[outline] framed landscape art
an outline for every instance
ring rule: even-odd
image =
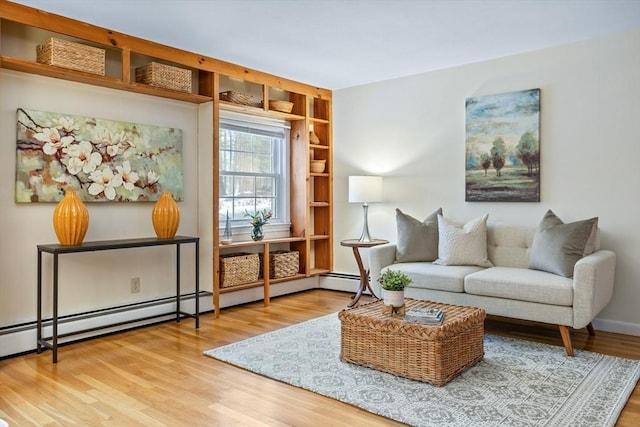
[[[465,201],[540,202],[540,88],[471,98],[466,99],[466,145],[465,174]]]
[[[16,177],[15,197],[17,202],[56,202],[62,199],[65,189],[74,189],[81,200],[89,202],[110,201],[155,201],[165,191],[170,192],[176,201],[182,201],[183,194],[182,131],[178,129],[92,118],[65,114],[35,111],[20,108],[17,112]]]

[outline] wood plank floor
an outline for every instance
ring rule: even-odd
[[[395,426],[402,425],[343,403],[262,377],[202,355],[203,351],[340,310],[349,302],[350,294],[324,290],[314,290],[273,299],[270,307],[264,308],[261,302],[225,309],[217,321],[209,313],[201,317],[201,329],[195,332],[191,318],[180,323],[166,323],[65,346],[59,349],[59,364],[52,365],[50,351],[0,361],[0,418],[9,422],[10,426],[319,426]],[[590,338],[585,330],[572,332],[574,348],[631,358],[640,359],[640,338],[601,332]],[[489,319],[485,324],[488,332],[562,346],[558,330],[542,326]],[[637,385],[617,424],[624,427],[640,426],[640,386]]]

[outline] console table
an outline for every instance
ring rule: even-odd
[[[66,246],[58,244],[49,244],[37,245],[38,254],[37,259],[38,264],[37,269],[37,353],[41,353],[44,347],[52,350],[52,362],[57,364],[58,334],[58,261],[59,255],[64,254],[133,248],[172,245],[176,246],[176,313],[176,321],[179,322],[182,316],[195,318],[195,328],[199,329],[199,237],[176,236],[170,239],[146,238],[85,242],[75,246]],[[192,243],[195,245],[195,314],[187,313],[180,310],[180,245]],[[53,255],[53,297],[52,338],[43,338],[42,328],[42,253],[49,253]],[[79,334],[87,331],[78,331],[73,334]]]

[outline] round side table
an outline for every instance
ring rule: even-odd
[[[371,294],[374,298],[377,298],[370,285],[369,275],[369,271],[365,270],[359,250],[361,248],[368,248],[387,243],[389,242],[387,240],[379,239],[374,239],[370,241],[361,241],[357,239],[347,239],[340,242],[341,246],[350,247],[352,248],[359,270],[360,276],[360,284],[356,294],[352,296],[352,300],[348,305],[348,307],[352,307],[356,305],[362,295],[363,292],[368,289]]]

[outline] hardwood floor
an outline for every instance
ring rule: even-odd
[[[270,307],[264,308],[261,302],[225,309],[216,321],[212,313],[202,316],[200,331],[195,331],[191,319],[178,323],[166,323],[65,346],[59,349],[59,364],[52,365],[50,351],[0,361],[0,417],[13,426],[240,426],[396,426],[400,424],[337,401],[244,371],[203,355],[202,351],[340,310],[349,302],[350,294],[324,290],[314,290],[273,299]],[[631,358],[640,359],[640,338],[602,332],[591,338],[585,331],[572,331],[574,348]],[[510,322],[491,318],[486,323],[485,331],[557,345],[560,352],[564,352],[558,330],[538,325]],[[618,426],[640,426],[640,386],[638,384],[618,421]]]

